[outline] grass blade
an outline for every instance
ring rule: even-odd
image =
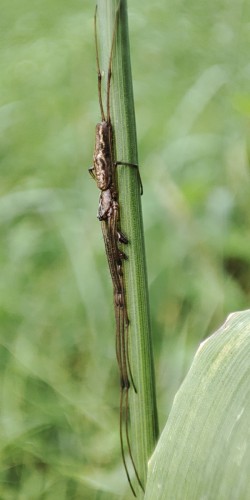
[[[147,277],[140,191],[140,182],[137,169],[122,165],[118,167],[119,200],[121,217],[121,227],[130,241],[125,250],[129,260],[124,263],[124,269],[126,288],[126,295],[130,322],[129,333],[129,354],[133,376],[137,389],[137,394],[131,389],[129,394],[130,404],[131,438],[133,445],[133,452],[139,475],[144,485],[146,481],[148,460],[154,448],[158,434],[158,428],[152,347],[150,325]],[[101,67],[104,71],[104,80],[106,76],[115,20],[116,9],[119,9],[117,30],[116,34],[112,65],[111,100],[111,115],[115,138],[116,156],[117,161],[138,164],[136,132],[130,59],[127,14],[127,4],[125,0],[115,2],[111,0],[98,0],[98,38],[101,58]]]

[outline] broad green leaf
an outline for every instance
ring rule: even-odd
[[[145,499],[184,500],[246,500],[250,498],[250,310],[231,314],[221,328],[200,345],[189,372],[175,398],[169,418],[149,464],[149,472]]]

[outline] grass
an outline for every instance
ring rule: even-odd
[[[110,282],[99,224],[96,218],[98,195],[87,170],[92,161],[95,123],[99,120],[93,33],[93,2],[39,1],[35,3],[27,2],[3,2],[1,22],[4,43],[1,48],[1,101],[0,116],[2,137],[0,218],[1,246],[0,320],[1,462],[0,496],[4,499],[116,499],[122,490],[125,498],[130,498],[120,458],[118,431],[119,384],[114,349],[114,324]],[[197,344],[220,324],[229,312],[249,307],[249,121],[250,114],[248,34],[249,5],[245,2],[177,3],[166,6],[161,2],[144,2],[143,7],[137,0],[128,4],[140,166],[144,188],[143,205],[160,428],[165,422],[175,393],[186,372]]]
[[[158,424],[156,404],[155,385],[149,307],[147,276],[145,257],[145,248],[141,204],[141,184],[137,169],[120,164],[117,168],[119,195],[120,224],[122,230],[128,239],[128,245],[123,247],[128,259],[123,263],[126,297],[130,323],[128,331],[128,356],[136,392],[132,388],[129,392],[129,405],[130,429],[132,448],[132,454],[140,484],[131,484],[131,489],[136,488],[133,492],[138,498],[142,497],[146,484],[148,461],[155,447],[158,437]],[[111,108],[111,118],[115,141],[116,159],[128,162],[138,165],[137,144],[132,84],[127,21],[127,6],[125,1],[121,2],[105,1],[101,0],[97,6],[97,32],[101,54],[101,66],[107,76],[109,62],[111,41],[115,35],[112,63]],[[107,79],[102,84],[102,90],[107,89]],[[126,465],[129,472],[129,464],[133,460],[128,460]],[[126,433],[124,425],[123,430],[123,437]],[[110,43],[106,43],[109,34]],[[115,19],[118,14],[116,26]],[[125,401],[125,393],[122,400]]]

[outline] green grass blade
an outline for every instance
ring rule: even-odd
[[[129,353],[133,376],[137,389],[137,395],[131,388],[130,397],[131,441],[133,445],[133,451],[140,478],[145,486],[147,471],[147,464],[156,442],[158,431],[153,360],[150,325],[148,291],[143,228],[139,177],[137,169],[126,166],[118,166],[119,197],[121,216],[121,227],[130,241],[125,250],[128,260],[124,265],[128,310],[130,322],[129,333]],[[98,37],[101,58],[101,67],[104,71],[104,81],[107,71],[115,20],[116,9],[119,8],[118,21],[112,63],[111,100],[111,116],[115,136],[116,154],[117,161],[121,161],[138,164],[136,132],[130,59],[127,16],[127,1],[99,0],[97,17]]]

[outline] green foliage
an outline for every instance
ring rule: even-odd
[[[118,429],[119,382],[115,357],[112,294],[99,223],[96,219],[98,192],[87,171],[92,161],[95,123],[100,119],[97,97],[96,71],[93,32],[93,2],[88,0],[4,2],[1,7],[1,100],[0,114],[1,136],[0,260],[1,264],[0,300],[1,481],[0,496],[4,499],[115,499],[128,490],[120,456]],[[207,2],[141,2],[135,0],[129,3],[130,40],[138,137],[139,158],[144,186],[143,207],[159,407],[161,428],[165,422],[170,406],[198,343],[223,321],[228,312],[248,307],[250,291],[249,250],[249,167],[248,163],[250,98],[249,87],[249,4],[227,0]]]
[[[132,480],[135,496],[142,498],[147,476],[148,461],[155,447],[158,437],[158,422],[156,404],[155,383],[151,334],[147,277],[144,236],[141,205],[141,186],[137,168],[119,165],[117,171],[119,194],[119,200],[120,222],[122,230],[128,239],[128,244],[124,248],[127,258],[123,264],[123,269],[126,293],[126,301],[129,315],[128,346],[128,357],[136,393],[131,386],[129,393],[129,411],[131,444],[133,443],[132,454],[140,484],[138,480]],[[137,145],[131,71],[126,1],[100,0],[97,5],[97,17],[98,45],[101,49],[101,66],[107,76],[110,54],[111,41],[114,40],[112,67],[111,117],[115,142],[116,158],[138,165]],[[134,474],[131,457],[126,462],[131,471],[130,478]],[[123,436],[126,435],[126,426],[124,417]],[[105,88],[105,81],[102,81],[102,89]],[[116,14],[118,16],[115,24]]]
[[[249,363],[250,347],[250,310],[230,315],[224,325],[213,335],[202,344],[197,352],[189,372],[175,398],[168,420],[149,465],[149,471],[145,499],[166,500],[198,500],[202,498],[209,500],[248,500],[250,495],[249,469],[250,465],[250,431],[249,427],[250,411],[249,386],[250,380],[250,367]]]

